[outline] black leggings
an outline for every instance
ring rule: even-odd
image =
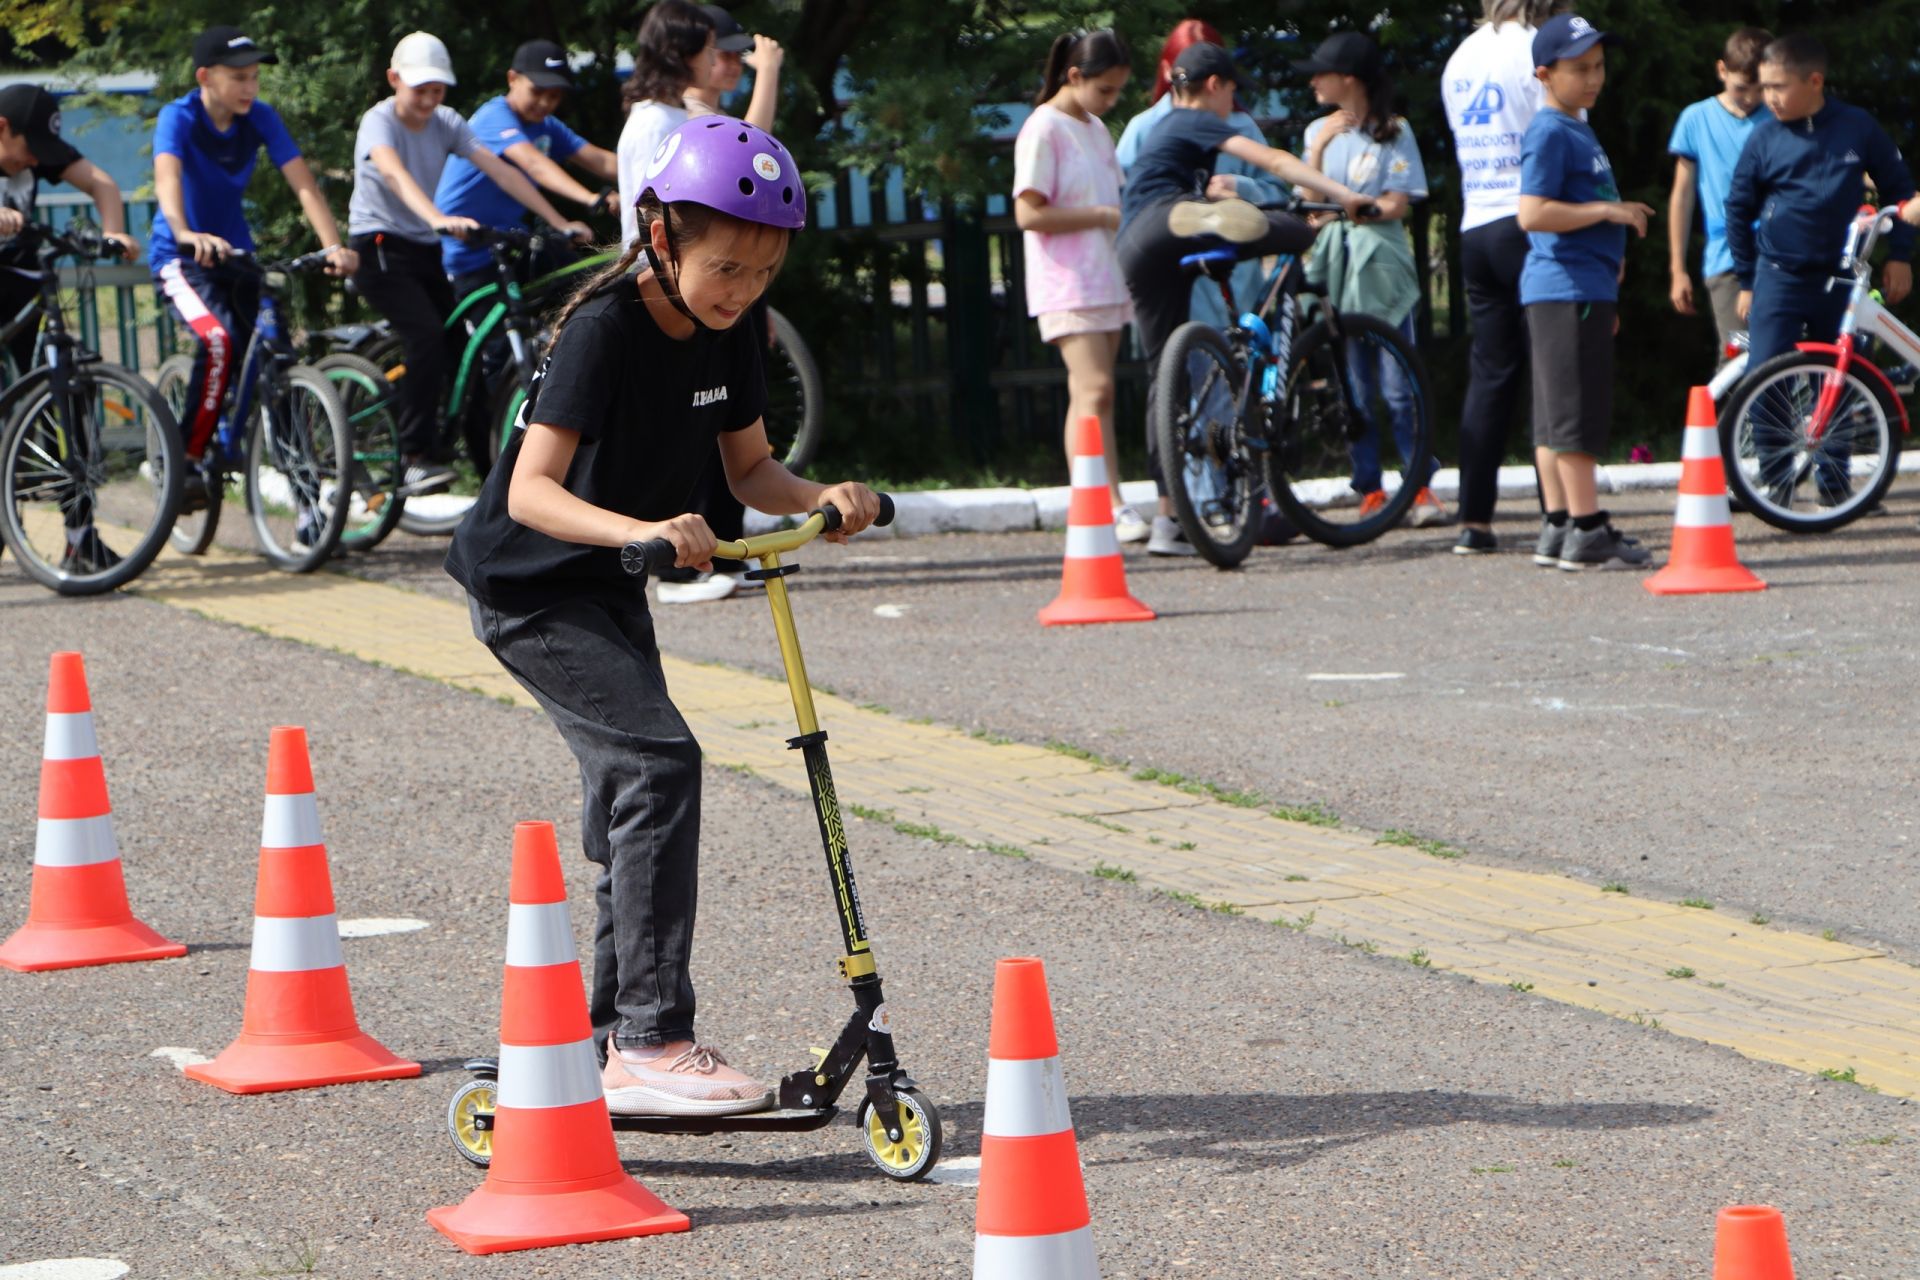
[[[1529,369],[1529,345],[1526,315],[1519,298],[1519,277],[1529,249],[1528,236],[1519,229],[1517,218],[1506,218],[1471,229],[1461,236],[1461,266],[1472,324],[1469,382],[1459,426],[1459,518],[1463,523],[1481,525],[1491,523],[1498,493],[1498,471],[1506,453],[1510,431]]]
[[[388,233],[363,233],[351,241],[361,260],[353,281],[360,295],[390,323],[403,344],[407,373],[398,383],[400,448],[408,458],[430,453],[435,446],[441,393],[450,362],[444,326],[455,305],[453,290],[443,268],[439,245],[412,241]]]
[[[1174,330],[1189,319],[1193,277],[1180,264],[1181,257],[1227,244],[1216,236],[1176,236],[1168,227],[1168,211],[1185,196],[1168,198],[1143,208],[1121,228],[1116,247],[1119,262],[1135,307],[1135,323],[1147,364],[1149,405],[1157,373],[1160,354]],[[1299,255],[1312,246],[1316,233],[1306,222],[1292,214],[1268,210],[1268,233],[1257,242],[1236,246],[1242,259],[1277,254]],[[1160,493],[1167,491],[1159,464],[1155,433],[1149,419],[1146,430],[1150,469]]]

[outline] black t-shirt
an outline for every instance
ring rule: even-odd
[[[762,360],[753,325],[744,321],[725,331],[698,330],[684,341],[663,334],[629,280],[586,302],[574,313],[534,381],[524,420],[577,431],[581,437],[564,484],[568,491],[590,503],[644,521],[664,520],[687,512],[695,484],[715,453],[718,434],[747,428],[763,416],[766,398]],[[615,594],[637,603],[641,596],[620,565],[619,550],[560,541],[516,522],[508,513],[508,489],[526,431],[514,434],[452,542],[445,568],[474,596],[498,608],[533,609],[581,594]]]
[[[1122,201],[1123,224],[1132,220],[1145,207],[1170,196],[1200,196],[1217,160],[1220,145],[1239,134],[1211,110],[1175,107],[1152,130],[1128,173]]]
[[[37,190],[40,182],[58,183],[67,166],[36,165],[28,167],[13,175],[0,174],[0,207],[20,212],[30,221],[34,221],[37,202]],[[0,241],[0,264],[22,267],[36,266],[37,259],[28,242],[21,237],[10,237]],[[0,317],[1,321],[11,317]]]

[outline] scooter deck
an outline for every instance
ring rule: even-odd
[[[837,1106],[814,1109],[778,1109],[706,1117],[696,1116],[638,1116],[611,1114],[613,1130],[686,1135],[701,1135],[725,1132],[803,1132],[822,1129],[842,1114]]]

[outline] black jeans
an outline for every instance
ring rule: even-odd
[[[406,375],[398,383],[400,450],[410,458],[433,451],[436,441],[440,399],[450,360],[443,327],[454,306],[453,290],[443,270],[440,247],[384,233],[362,233],[351,240],[361,260],[353,281],[362,298],[392,324],[405,351]]]
[[[1459,426],[1459,519],[1466,524],[1490,524],[1498,497],[1498,470],[1503,460],[1522,389],[1528,384],[1529,348],[1525,314],[1519,295],[1519,278],[1530,244],[1515,218],[1506,218],[1469,230],[1461,238],[1461,265],[1471,320],[1470,377]]]
[[[582,830],[585,855],[602,869],[596,888],[597,917],[589,1008],[597,1046],[604,1057],[610,1034],[621,1047],[650,1046],[694,1037],[695,996],[688,969],[696,906],[701,790],[701,750],[668,696],[652,622],[642,596],[630,603],[584,597],[521,614],[469,601],[475,634],[549,715],[579,762],[582,781]]]
[[[1159,201],[1143,209],[1122,227],[1115,250],[1135,308],[1135,325],[1146,360],[1149,406],[1157,377],[1160,354],[1173,332],[1188,320],[1193,287],[1191,275],[1180,265],[1180,257],[1227,244],[1215,236],[1177,236],[1168,228],[1168,213],[1174,204],[1193,197],[1181,196]],[[1303,220],[1283,212],[1267,211],[1269,230],[1259,242],[1236,246],[1242,259],[1278,254],[1302,254],[1314,243],[1315,233]],[[1160,494],[1167,492],[1158,460],[1156,435],[1149,417],[1146,428],[1150,468]]]

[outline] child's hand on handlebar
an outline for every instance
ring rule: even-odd
[[[0,208],[0,236],[11,237],[20,234],[25,228],[27,220],[22,212],[9,208]]]
[[[178,246],[189,250],[196,264],[202,266],[212,266],[221,262],[233,251],[231,245],[224,238],[205,232],[176,232],[175,239]]]
[[[471,234],[482,230],[481,225],[474,219],[462,216],[443,216],[432,222],[432,228],[437,234],[453,236],[464,240]]]
[[[108,244],[117,246],[124,260],[130,262],[137,261],[141,255],[141,243],[130,235],[123,232],[102,232],[102,239]]]
[[[359,264],[358,253],[345,244],[330,246],[324,251],[327,258],[326,274],[337,277],[348,277],[356,273]]]
[[[1217,200],[1237,197],[1239,193],[1236,178],[1231,174],[1214,174],[1209,178],[1205,190],[1207,198]]]
[[[577,221],[567,221],[554,224],[554,229],[571,241],[583,244],[588,243],[593,239],[593,233],[591,228],[583,222]]]
[[[1362,224],[1379,219],[1381,211],[1376,202],[1370,197],[1362,195],[1354,195],[1340,202],[1346,210],[1348,216],[1355,224]]]
[[[828,488],[819,495],[816,506],[832,505],[841,513],[842,522],[840,530],[821,535],[828,541],[844,543],[852,536],[871,526],[880,514],[879,497],[866,486],[857,482],[844,482]]]
[[[675,567],[709,571],[717,539],[703,517],[696,513],[686,513],[661,522],[640,525],[633,534],[632,541],[663,539],[672,544],[676,552]]]
[[[1899,218],[1910,225],[1920,226],[1920,195],[1910,198],[1899,205],[1898,210]]]

